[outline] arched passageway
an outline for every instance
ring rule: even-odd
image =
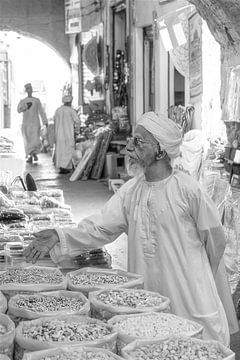
[[[71,76],[70,66],[64,58],[50,46],[37,39],[25,34],[11,31],[0,31],[0,51],[7,53],[8,67],[8,87],[9,95],[8,97],[11,121],[10,128],[18,128],[21,118],[16,109],[18,103],[21,98],[25,97],[24,86],[25,82],[32,82],[34,90],[34,96],[39,97],[45,108],[48,118],[52,117],[56,108],[61,104],[62,89],[66,82],[70,82]]]

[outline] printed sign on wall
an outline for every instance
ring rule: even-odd
[[[78,33],[82,31],[81,22],[81,0],[65,0],[65,33],[68,34]]]

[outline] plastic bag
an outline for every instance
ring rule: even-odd
[[[28,291],[35,292],[66,289],[66,280],[59,269],[56,268],[46,267],[30,266],[23,268],[10,268],[0,274],[0,290],[4,292],[13,291],[17,292],[22,291]],[[26,283],[26,277],[29,276],[29,281],[30,282]],[[21,282],[21,277],[24,276],[24,282]],[[14,277],[14,280],[9,281],[9,279]],[[36,280],[34,283],[34,276]],[[42,281],[43,277],[45,279]]]
[[[107,289],[93,292],[89,293],[89,297],[91,309],[92,316],[101,320],[108,320],[114,316],[117,315],[132,314],[150,312],[157,311],[155,312],[169,311],[170,303],[169,298],[163,296],[158,293],[144,290],[132,289],[124,289],[116,288],[114,289]],[[99,298],[106,295],[110,297],[116,293],[118,294],[118,300],[122,295],[122,298],[126,298],[130,299],[132,297],[133,301],[130,301],[130,305],[121,303],[121,305],[115,304],[114,301],[111,304],[108,300],[106,303]],[[135,299],[139,297],[145,298],[145,302],[139,305]],[[155,303],[154,305],[150,303],[150,298],[153,298]]]
[[[51,317],[61,315],[89,315],[90,311],[90,303],[84,295],[79,292],[74,292],[70,291],[60,290],[61,291],[56,291],[36,293],[31,295],[16,295],[10,299],[9,304],[9,314],[18,317],[25,319],[30,319],[28,320],[36,319],[40,317]],[[26,300],[35,298],[50,297],[52,296],[59,297],[64,297],[76,299],[81,301],[82,305],[80,309],[66,309],[51,311],[40,312],[29,310],[25,308],[21,308],[16,305],[17,301],[26,299]]]
[[[151,345],[155,345],[165,343],[165,347],[169,341],[179,339],[176,337],[172,337],[164,340],[153,341],[143,340],[136,340],[128,345],[122,349],[122,355],[124,359],[129,360],[136,360],[135,352],[138,348],[138,352],[142,348],[146,359],[148,355],[147,353],[146,346],[150,346],[150,350],[151,349]],[[213,346],[221,352],[223,356],[222,360],[235,360],[235,354],[228,348],[223,345],[219,342],[212,340],[209,341],[192,338],[191,339],[191,343],[195,344],[202,345],[206,348],[212,346]],[[165,354],[166,350],[164,349],[162,353],[156,352],[154,357],[152,357],[153,353],[151,350],[151,359],[160,360],[165,358],[164,352]],[[180,339],[186,340],[187,342],[190,340],[189,338],[181,337]],[[181,359],[180,355],[176,355],[176,359]],[[184,351],[186,356],[187,349],[185,347]],[[208,358],[205,359],[210,359],[210,357]],[[160,356],[161,353],[161,358]]]
[[[1,330],[0,337],[0,354],[8,356],[11,360],[13,357],[14,342],[15,332],[15,326],[13,322],[7,315],[1,314],[0,315],[0,325],[3,329],[7,329],[6,330],[2,335],[2,331]]]
[[[64,347],[45,350],[32,352],[23,354],[23,360],[42,360],[48,358],[57,360],[57,356],[64,356],[64,360],[84,360],[92,358],[92,359],[105,360],[122,360],[119,356],[105,349],[73,345],[71,346],[66,346]]]
[[[68,289],[76,291],[80,291],[87,295],[91,292],[107,288],[143,288],[144,281],[144,277],[141,275],[128,272],[120,270],[93,268],[87,267],[76,271],[70,272],[66,275]],[[76,284],[78,276],[80,278],[79,282],[80,283]],[[84,285],[83,281],[85,278],[86,275],[86,284]],[[90,284],[91,280],[92,275],[92,285]],[[89,284],[87,283],[87,279],[89,279]],[[99,283],[96,282],[99,281]]]
[[[21,350],[35,351],[57,347],[76,344],[81,345],[87,345],[95,347],[105,348],[113,352],[116,352],[116,345],[117,333],[112,331],[112,327],[104,322],[86,316],[70,315],[66,316],[46,317],[28,321],[24,321],[19,324],[16,329],[16,342]],[[40,335],[37,340],[32,337],[26,337],[26,332],[32,328],[36,334],[38,328],[40,328],[41,337],[44,338],[46,332],[51,333],[52,339],[47,341],[40,340]],[[86,334],[88,324],[90,327],[90,331],[92,331],[92,338],[97,334],[98,338],[93,339],[89,339]],[[71,337],[71,340],[67,339],[61,340],[59,336],[66,336]],[[101,328],[106,333],[106,335],[101,333]],[[71,327],[71,331],[67,331],[69,325]],[[48,331],[49,327],[51,330],[53,326],[55,330]],[[84,341],[79,338],[86,336]],[[83,334],[81,334],[81,328],[83,328]],[[61,328],[66,330],[61,332]],[[77,339],[73,339],[75,335]],[[17,353],[20,353],[19,348]],[[56,329],[58,326],[58,332]],[[98,334],[98,328],[100,329]]]
[[[107,322],[109,323],[118,334],[117,343],[118,353],[120,353],[122,348],[131,342],[138,339],[150,340],[160,340],[168,338],[170,336],[175,336],[180,335],[192,337],[197,337],[201,338],[202,336],[203,327],[197,323],[181,317],[172,314],[151,312],[151,313],[124,315],[115,316]]]
[[[0,290],[0,313],[5,313],[7,310],[7,306],[8,308],[7,304],[7,300],[6,298]]]
[[[14,202],[9,200],[7,196],[1,191],[0,192],[0,207],[7,208],[15,207],[14,206]]]

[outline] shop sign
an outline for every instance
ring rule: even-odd
[[[200,16],[196,13],[189,18],[189,71],[190,93],[190,102],[193,103],[197,102],[202,93],[203,89],[202,78],[202,20]]]
[[[68,34],[78,33],[82,31],[81,16],[81,0],[65,0],[65,33]]]

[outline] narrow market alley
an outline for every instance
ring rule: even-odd
[[[77,222],[84,217],[92,214],[101,209],[105,203],[113,194],[113,192],[109,190],[106,181],[99,181],[91,180],[70,182],[69,180],[70,174],[59,174],[53,165],[52,160],[49,154],[43,153],[39,155],[39,162],[32,164],[26,164],[25,172],[31,173],[36,182],[38,188],[59,188],[63,190],[65,203],[71,206],[72,211],[75,221]],[[126,241],[126,237],[122,236],[113,243],[106,246],[106,248],[112,256],[113,267],[126,270],[127,266]],[[231,336],[231,348],[236,354],[236,360],[240,360],[240,330],[239,332]],[[240,283],[236,291],[240,293]]]
[[[81,359],[136,360],[240,360],[240,22],[240,0],[0,0],[0,299],[0,360],[77,360]]]

